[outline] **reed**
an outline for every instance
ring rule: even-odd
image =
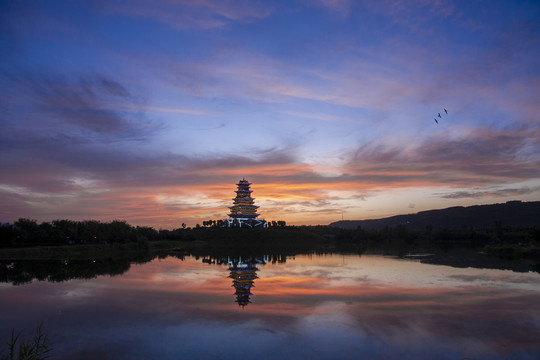
[[[50,345],[50,342],[46,334],[42,332],[42,323],[36,330],[33,339],[26,342],[20,340],[21,333],[15,334],[15,330],[12,330],[10,339],[7,343],[9,349],[7,355],[0,355],[0,360],[41,360],[49,358],[53,349]]]

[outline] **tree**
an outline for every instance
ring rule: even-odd
[[[39,228],[36,220],[32,220],[23,218],[20,218],[14,223],[15,241],[18,244],[28,244],[34,242],[36,239],[36,233],[38,232]]]
[[[13,225],[9,224],[0,224],[0,246],[10,246],[12,243],[14,236],[14,232]]]

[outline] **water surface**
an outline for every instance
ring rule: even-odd
[[[282,358],[339,359],[413,359],[426,358],[449,359],[539,359],[540,355],[540,279],[539,273],[426,264],[417,259],[402,259],[371,255],[303,255],[273,260],[267,257],[249,258],[166,258],[132,266],[122,275],[56,282],[34,280],[24,285],[0,284],[0,336],[7,340],[11,329],[23,330],[28,336],[41,322],[53,343],[55,358],[62,359],[269,359]]]

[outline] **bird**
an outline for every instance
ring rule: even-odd
[[[438,112],[438,117],[441,118],[441,114],[439,113]]]
[[[445,113],[448,114],[448,113],[447,109],[444,108]]]
[[[438,124],[438,121],[435,117],[434,119],[437,124]]]

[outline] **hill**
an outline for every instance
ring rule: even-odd
[[[540,226],[540,201],[532,202],[510,201],[502,204],[480,205],[465,207],[453,207],[436,210],[423,211],[415,214],[399,215],[385,218],[368,220],[344,220],[331,223],[330,226],[346,229],[355,229],[360,226],[363,229],[381,229],[385,227],[394,227],[401,225],[413,230],[422,230],[429,226],[433,229],[454,229],[464,227],[471,227],[475,229],[482,229],[493,228],[497,223],[503,226],[521,227]]]

